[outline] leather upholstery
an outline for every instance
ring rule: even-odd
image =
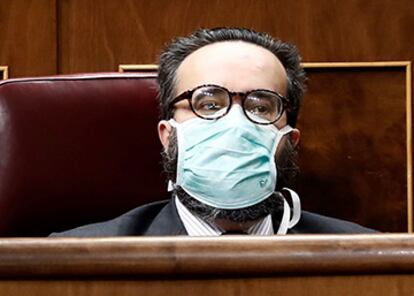
[[[154,74],[136,74],[100,73],[7,80],[0,83],[0,236],[42,236],[54,231],[59,231],[83,224],[109,219],[133,207],[166,197],[166,186],[161,170],[160,146],[157,135],[158,107]]]

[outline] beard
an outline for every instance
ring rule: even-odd
[[[283,212],[283,195],[280,190],[284,187],[288,187],[292,186],[299,172],[299,168],[297,164],[297,151],[291,142],[289,136],[286,140],[282,149],[275,157],[277,172],[277,179],[275,192],[263,201],[248,207],[240,209],[222,209],[213,207],[205,204],[195,199],[188,194],[179,186],[175,188],[174,192],[177,196],[182,204],[192,213],[205,221],[212,222],[217,219],[223,219],[239,223],[254,221],[267,216],[272,213],[277,214]],[[162,152],[163,167],[168,179],[175,183],[176,179],[178,152],[178,146],[176,130],[174,127],[169,137],[169,145],[166,151]]]

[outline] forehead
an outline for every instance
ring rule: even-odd
[[[248,91],[254,89],[270,89],[286,95],[287,79],[286,72],[283,66],[276,56],[268,50],[260,46],[242,41],[226,41],[211,44],[203,47],[195,51],[185,58],[177,70],[177,74],[176,95],[200,85],[205,84],[215,84],[223,86],[233,91]]]

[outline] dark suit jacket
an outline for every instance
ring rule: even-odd
[[[52,233],[51,236],[76,237],[96,237],[119,236],[165,236],[188,235],[180,219],[173,199],[169,200],[157,202],[138,207],[114,219],[104,222],[86,225],[70,230],[58,233]],[[300,221],[294,228],[290,229],[288,233],[292,234],[343,233],[371,233],[375,231],[347,221],[331,218],[308,212],[302,210],[302,215]],[[274,215],[273,223],[274,229],[278,229],[280,217]]]

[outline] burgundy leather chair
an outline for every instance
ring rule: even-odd
[[[7,80],[0,82],[0,236],[39,236],[93,222],[109,219],[141,204],[166,198],[166,183],[163,178],[160,153],[161,149],[157,135],[158,107],[154,74],[104,74],[100,73]]]

